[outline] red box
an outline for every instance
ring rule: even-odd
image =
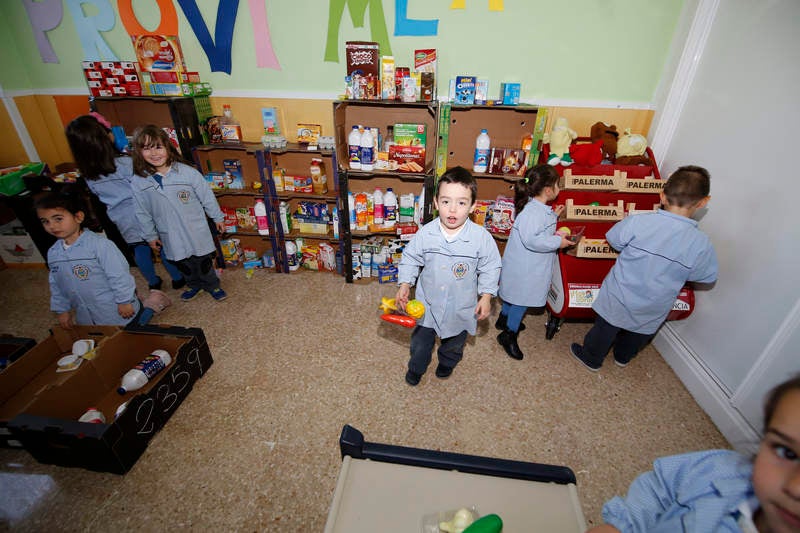
[[[418,146],[392,145],[389,148],[388,158],[390,162],[390,169],[406,172],[422,173],[425,172],[425,146]],[[391,162],[397,163],[396,169]]]
[[[82,65],[89,90],[93,96],[142,96],[141,84],[136,69],[136,63],[127,61],[105,61],[101,62],[89,61],[83,61]]]

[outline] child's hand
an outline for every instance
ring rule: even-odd
[[[570,239],[563,235],[561,235],[561,242],[559,246],[559,249],[568,248],[566,247],[574,246],[576,243],[570,240]]]
[[[405,310],[407,304],[409,300],[410,289],[410,285],[406,283],[402,283],[399,287],[395,299],[395,303],[398,309]]]
[[[124,304],[118,304],[118,314],[123,318],[132,318],[135,314],[133,305],[129,303]]]
[[[158,254],[160,253],[160,250],[162,246],[160,239],[155,239],[157,240],[149,241],[149,243],[148,243],[152,250]]]
[[[59,323],[64,329],[71,330],[74,324],[72,318],[71,312],[68,311],[63,313],[58,314],[58,319]]]
[[[224,234],[225,232],[225,225],[224,221],[220,222],[217,222],[215,223],[217,231],[221,234]]]
[[[557,217],[559,216],[563,213],[565,209],[565,205],[561,204],[557,205],[552,208]]]
[[[492,294],[484,294],[480,296],[480,297],[477,305],[474,312],[478,321],[486,318],[490,315],[491,309],[491,302]]]

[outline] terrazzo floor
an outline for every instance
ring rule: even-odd
[[[602,504],[613,495],[624,493],[630,482],[659,456],[729,445],[653,347],[649,347],[624,370],[607,362],[599,373],[591,373],[568,356],[569,343],[582,339],[591,324],[566,322],[552,341],[544,339],[545,316],[528,316],[519,343],[526,356],[521,362],[510,359],[496,342],[493,324],[499,308],[495,303],[493,316],[479,325],[478,335],[468,341],[463,360],[448,381],[435,378],[432,366],[415,389],[404,382],[411,330],[379,321],[377,306],[382,296],[394,296],[393,285],[348,285],[332,274],[308,272],[285,275],[260,270],[249,280],[240,269],[223,273],[222,284],[230,298],[218,303],[205,293],[191,302],[178,302],[179,291],[167,290],[174,303],[153,322],[203,328],[215,363],[125,476],[39,464],[24,451],[0,449],[0,530],[27,531],[239,531],[322,532],[341,463],[337,441],[344,423],[360,429],[368,441],[568,466],[576,473],[578,493],[588,525],[599,524]],[[10,269],[0,272],[0,332],[42,340],[52,324],[46,269]],[[147,286],[134,269],[140,289]]]

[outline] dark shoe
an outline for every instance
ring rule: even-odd
[[[453,371],[453,367],[446,367],[440,363],[437,367],[435,373],[436,377],[443,379],[447,379],[451,375]]]
[[[615,355],[614,360],[615,364],[619,367],[621,368],[625,368],[630,362],[630,360],[626,361],[622,361],[616,358],[616,356]]]
[[[189,288],[181,294],[181,300],[185,302],[189,301],[195,298],[202,290],[198,288]]]
[[[590,371],[595,372],[599,371],[602,365],[603,364],[598,365],[588,362],[582,352],[582,346],[577,343],[571,343],[570,351],[574,358]]]
[[[163,281],[159,276],[157,282],[153,284],[149,284],[149,289],[152,290],[160,290],[162,287]]]
[[[176,290],[180,289],[186,286],[186,282],[185,278],[182,278],[178,280],[172,280],[171,284],[173,289]]]
[[[497,336],[497,340],[500,345],[503,346],[507,354],[512,358],[516,360],[523,360],[524,355],[518,345],[517,338],[518,333],[505,329]]]
[[[414,386],[418,385],[421,379],[422,375],[414,373],[410,370],[408,370],[405,376],[405,380],[409,385]]]
[[[495,329],[502,330],[506,329],[507,323],[507,315],[500,314],[495,324]],[[526,326],[521,322],[519,326],[518,333],[526,329]]]
[[[227,297],[227,293],[222,289],[218,287],[210,292],[211,296],[217,301],[222,301],[226,299]]]

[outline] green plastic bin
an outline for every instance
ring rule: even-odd
[[[20,165],[0,169],[0,195],[9,196],[17,195],[25,189],[24,177],[30,175],[38,175],[44,170],[45,164],[41,162],[31,162]]]

